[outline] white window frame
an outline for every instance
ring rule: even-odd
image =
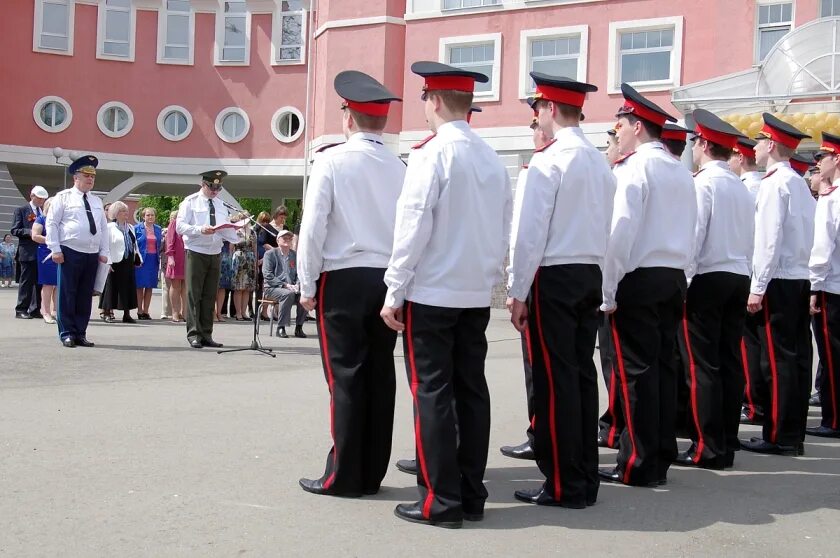
[[[499,8],[503,7],[504,3],[504,0],[496,0],[496,3],[492,4],[485,5],[479,6],[462,6],[454,8],[446,8],[445,6],[446,0],[440,0],[439,8],[441,12],[445,13],[449,13],[464,10],[475,10]]]
[[[578,55],[577,76],[567,76],[582,82],[587,82],[588,60],[588,48],[589,28],[587,24],[578,26],[571,26],[541,29],[523,30],[520,34],[520,55],[519,98],[524,99],[533,93],[530,89],[531,43],[536,40],[578,37],[580,41],[580,51]]]
[[[681,85],[681,80],[684,20],[682,16],[612,22],[609,26],[608,70],[607,82],[609,95],[620,93],[621,78],[619,74],[620,64],[619,58],[621,54],[620,43],[620,34],[626,32],[659,30],[673,28],[673,44],[671,54],[670,79],[664,80],[658,80],[633,83],[633,87],[641,92],[660,91],[666,91]]]
[[[439,60],[441,63],[448,64],[449,56],[452,47],[468,46],[493,42],[494,48],[493,75],[491,81],[491,90],[487,92],[474,93],[474,103],[490,102],[499,101],[500,97],[500,81],[502,66],[502,33],[490,33],[492,34],[470,35],[466,36],[446,37],[441,38],[439,42]]]
[[[190,135],[193,128],[193,121],[191,113],[184,107],[177,105],[170,105],[163,108],[160,112],[157,119],[157,128],[162,137],[170,141],[175,142],[181,141],[185,139]],[[187,123],[187,129],[183,134],[179,135],[170,134],[165,127],[165,119],[167,115],[175,111],[181,112],[185,116]]]
[[[818,0],[819,4],[818,14],[818,18],[839,17],[840,17],[840,13],[839,13],[835,15],[827,15],[823,14],[822,7],[822,0]],[[831,1],[835,1],[837,0],[833,0]],[[795,10],[795,5],[794,8]]]
[[[126,135],[133,129],[134,121],[133,111],[124,103],[117,101],[110,101],[103,104],[97,112],[97,125],[100,131],[105,135],[111,138],[120,138]],[[127,122],[126,127],[118,131],[111,131],[105,126],[104,117],[106,112],[114,108],[118,108],[124,110],[127,116]]]
[[[251,126],[250,120],[247,113],[242,109],[238,107],[228,107],[221,110],[218,114],[215,120],[215,129],[217,136],[225,142],[231,144],[240,142],[249,134]],[[224,133],[222,125],[225,118],[232,114],[238,114],[244,119],[245,125],[244,131],[239,136],[229,136]]]
[[[33,118],[36,124],[40,129],[49,133],[58,133],[62,132],[68,128],[72,122],[73,113],[70,105],[64,98],[57,96],[46,96],[39,99],[35,104],[33,108]],[[42,121],[40,117],[40,112],[44,105],[50,102],[54,102],[62,105],[65,110],[66,116],[65,121],[59,125],[51,127]]]
[[[121,56],[105,53],[106,32],[107,22],[107,10],[123,11],[121,8],[107,7],[107,0],[99,0],[97,24],[97,47],[96,58],[99,59],[129,62],[134,62],[135,58],[136,26],[136,6],[134,1],[130,1],[129,12],[129,52],[128,56]]]
[[[306,10],[286,11],[282,10],[282,0],[274,0],[278,2],[272,16],[271,64],[272,66],[293,65],[302,65],[306,63],[306,50],[308,34],[308,19]],[[300,45],[301,51],[301,55],[299,59],[282,60],[278,58],[279,53],[282,48],[289,48],[288,45],[282,45],[282,18],[285,16],[293,16],[300,15],[302,22],[301,32],[302,44]]]
[[[195,39],[195,9],[191,4],[189,15],[189,40],[187,45],[189,52],[187,60],[173,59],[169,59],[165,58],[168,13],[166,0],[160,0],[161,4],[158,13],[158,30],[157,63],[171,65],[194,65]],[[172,12],[176,14],[182,12]]]
[[[777,4],[791,4],[791,18],[788,33],[792,32],[795,28],[796,6],[795,0],[756,0],[754,21],[755,19],[754,52],[754,65],[757,66],[761,64],[760,53],[760,38],[762,29],[770,29],[786,27],[788,24],[773,23],[775,24],[759,24],[759,6],[765,6]]]
[[[250,65],[252,11],[247,2],[243,2],[245,6],[245,55],[243,61],[227,61],[222,59],[223,50],[224,48],[225,22],[226,16],[224,10],[224,5],[227,0],[218,0],[219,4],[216,14],[214,50],[214,65],[219,66],[246,66]],[[234,17],[241,17],[243,14],[235,14]]]
[[[303,133],[306,124],[303,115],[300,110],[292,106],[285,106],[277,110],[274,114],[271,121],[271,127],[272,133],[277,140],[282,143],[292,143],[298,140]],[[300,123],[299,129],[294,135],[287,137],[280,134],[278,130],[278,123],[281,117],[289,113],[293,114],[299,119]]]
[[[75,8],[75,0],[66,0],[63,2],[60,0],[35,0],[34,10],[33,39],[33,51],[35,52],[67,56],[73,56],[74,52],[74,30]],[[42,47],[40,45],[40,39],[42,34],[43,22],[43,6],[45,2],[52,4],[66,4],[68,8],[68,34],[67,36],[68,46],[67,50],[60,50]]]

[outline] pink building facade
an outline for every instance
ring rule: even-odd
[[[7,0],[0,26],[2,124],[0,128],[0,223],[34,183],[55,191],[64,185],[63,168],[72,152],[95,152],[101,160],[97,189],[112,200],[139,193],[184,194],[197,186],[196,174],[214,167],[229,171],[229,193],[281,200],[301,197],[313,150],[323,144],[342,140],[339,101],[331,86],[334,75],[344,69],[358,69],[372,74],[405,99],[392,108],[385,142],[401,155],[428,134],[419,100],[422,80],[409,71],[413,60],[435,60],[488,73],[491,82],[476,94],[476,103],[484,110],[471,123],[503,157],[513,176],[531,152],[530,113],[524,100],[533,89],[527,73],[533,69],[562,74],[596,84],[600,89],[587,100],[583,129],[600,146],[621,102],[618,85],[627,80],[677,116],[687,105],[672,105],[675,89],[760,67],[776,43],[797,29],[822,18],[840,17],[840,0],[420,0]]]

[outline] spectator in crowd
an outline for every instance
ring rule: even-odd
[[[168,227],[162,227],[162,239],[159,262],[160,264],[159,273],[161,289],[161,311],[160,320],[167,320],[171,319],[172,313],[169,291],[171,281],[166,275],[167,258],[165,257],[167,245],[166,239]]]
[[[136,269],[136,279],[138,310],[138,320],[152,320],[149,312],[152,295],[152,290],[158,286],[160,261],[159,255],[162,248],[162,228],[155,223],[156,215],[154,208],[149,207],[142,210],[143,222],[135,225],[135,235],[138,240],[139,254],[142,260],[142,266]]]
[[[272,222],[266,225],[265,229],[261,229],[258,241],[260,245],[266,251],[272,248],[276,248],[278,245],[276,234],[280,231],[286,229],[287,210],[285,205],[279,205],[274,211],[272,218]]]
[[[38,267],[38,283],[41,289],[41,311],[44,321],[48,324],[54,324],[56,312],[55,298],[57,279],[57,266],[49,256],[50,252],[46,244],[46,220],[51,203],[51,199],[46,199],[42,211],[33,224],[31,237],[38,244],[36,255]]]
[[[278,248],[267,251],[263,263],[263,274],[265,278],[265,298],[278,301],[279,305],[279,312],[277,336],[283,338],[289,337],[284,329],[290,325],[291,311],[292,306],[296,305],[296,320],[295,337],[302,338],[307,337],[302,328],[306,320],[307,311],[300,305],[300,284],[297,273],[296,253],[291,250],[291,242],[294,235],[290,231],[281,230],[277,236]]]
[[[12,287],[12,281],[14,277],[14,256],[16,247],[12,239],[12,235],[7,233],[4,236],[2,244],[0,244],[0,286],[8,288]]]
[[[172,211],[170,215],[170,221],[166,231],[165,242],[166,266],[165,277],[169,283],[169,295],[171,311],[172,322],[185,322],[184,309],[186,305],[186,297],[184,277],[185,269],[185,250],[182,237],[177,233],[176,226],[177,211]]]
[[[232,283],[234,294],[234,302],[236,309],[236,321],[247,321],[246,313],[251,296],[256,287],[256,235],[248,225],[243,229],[244,239],[236,245],[233,255],[233,265],[234,273]],[[245,219],[248,215],[239,213],[232,217],[233,222]]]
[[[225,321],[223,316],[230,316],[225,304],[226,296],[232,291],[233,285],[233,279],[234,271],[232,257],[232,247],[228,241],[223,241],[223,246],[221,251],[220,274],[219,286],[217,291],[215,319],[218,323]]]
[[[30,201],[26,204],[15,209],[10,233],[19,238],[16,260],[18,264],[19,279],[18,298],[15,313],[16,318],[24,319],[41,318],[42,316],[39,310],[41,303],[37,280],[37,264],[36,259],[37,244],[31,239],[31,228],[37,216],[41,214],[41,209],[45,200],[49,197],[45,189],[40,186],[34,186],[30,194]]]
[[[139,251],[135,230],[128,221],[129,217],[129,211],[125,203],[118,201],[111,204],[109,208],[109,216],[108,231],[110,244],[111,268],[100,299],[100,306],[104,315],[103,320],[107,323],[112,323],[116,321],[113,311],[117,309],[123,311],[122,323],[134,323],[137,321],[131,317],[130,310],[137,308],[138,302],[135,278],[135,268],[142,263]]]

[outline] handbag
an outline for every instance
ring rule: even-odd
[[[143,259],[140,253],[136,235],[133,229],[130,233],[132,237],[134,244],[134,263],[133,261],[135,267],[139,267],[143,265]]]

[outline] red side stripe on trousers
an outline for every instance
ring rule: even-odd
[[[697,382],[695,362],[691,345],[687,319],[684,309],[683,328],[684,338],[686,346],[689,364],[689,368],[691,385],[690,389],[691,393],[691,400],[692,414],[698,438],[698,440],[693,459],[695,463],[699,462],[705,445],[703,432],[700,424],[697,403]]]
[[[532,366],[533,362],[532,349],[531,344],[530,333],[527,327],[524,333],[525,339],[525,343],[527,348],[527,352],[528,364]]]
[[[630,410],[629,393],[628,386],[619,336],[615,322],[614,316],[610,316],[610,323],[615,347],[616,359],[618,365],[622,386],[622,390],[624,401],[624,409],[626,425],[631,443],[631,454],[626,467],[623,480],[624,483],[629,483],[630,477],[630,473],[637,457],[637,453],[634,429]]]
[[[327,277],[327,272],[321,273],[321,279],[318,289],[318,306],[317,310],[319,327],[318,332],[321,343],[324,363],[330,395],[330,430],[333,443],[333,471],[323,483],[324,488],[329,488],[334,483],[336,466],[338,459],[338,451],[335,436],[334,381],[334,376],[330,359],[328,341],[325,329],[324,308],[324,296]]]
[[[539,299],[539,274],[536,274],[534,284],[534,297],[535,319],[540,347],[545,366],[548,386],[549,402],[549,423],[552,446],[552,453],[554,470],[553,475],[554,492],[553,496],[555,500],[559,502],[562,496],[562,491],[559,461],[559,452],[556,429],[556,399],[552,372],[550,358],[542,327]]]
[[[608,409],[611,417],[611,424],[608,435],[608,446],[611,447],[615,444],[615,437],[617,433],[616,420],[616,412],[615,407],[617,394],[615,376],[616,376],[615,367],[611,366]]]
[[[755,407],[751,397],[751,383],[748,358],[746,344],[742,336],[740,343],[740,350],[742,366],[745,379],[745,394],[747,401],[747,405],[749,412],[749,417],[751,420],[755,418]]]
[[[415,440],[418,457],[418,461],[419,471],[422,476],[427,489],[427,495],[423,505],[423,517],[429,519],[432,505],[434,498],[434,490],[429,480],[428,471],[426,464],[426,460],[422,442],[421,430],[420,411],[417,392],[419,383],[415,360],[412,322],[413,306],[411,302],[406,302],[406,327],[404,335],[407,341],[408,351],[408,358],[411,375],[411,389],[415,411]]]
[[[764,296],[763,302],[765,314],[765,330],[768,342],[768,355],[771,372],[771,417],[772,425],[770,442],[776,443],[778,428],[778,377],[774,346],[770,321],[770,313],[766,295]]]
[[[833,414],[832,428],[838,430],[838,412],[835,385],[835,373],[833,364],[832,351],[828,324],[827,313],[826,294],[823,292],[821,297],[822,299],[821,311],[822,315],[824,340],[829,382],[831,394],[831,399]]]

